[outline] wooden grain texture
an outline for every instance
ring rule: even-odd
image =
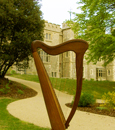
[[[74,40],[70,40],[55,46],[49,46],[44,43],[41,41],[37,40],[32,42],[31,46],[34,59],[37,71],[41,86],[45,102],[49,118],[51,124],[52,130],[64,130],[67,128],[68,128],[70,122],[73,116],[74,115],[77,108],[81,93],[82,85],[83,66],[83,58],[84,54],[88,47],[88,43],[86,41],[79,39],[72,39]],[[51,83],[47,73],[41,59],[37,52],[37,49],[40,48],[47,53],[51,55],[57,55],[67,51],[74,51],[76,54],[76,68],[77,86],[75,100],[73,106],[73,107],[70,113],[68,119],[67,117],[67,121],[64,116],[61,108],[55,93],[54,91]]]

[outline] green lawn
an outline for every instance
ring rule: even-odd
[[[50,130],[47,128],[41,128],[32,124],[22,121],[10,115],[6,109],[7,105],[12,102],[16,100],[13,99],[3,98],[4,99],[0,99],[0,130]]]
[[[87,92],[93,94],[96,99],[97,99],[101,98],[103,94],[108,92],[108,91],[112,92],[110,91],[115,91],[115,82],[105,81],[90,81],[84,80],[83,83],[82,88],[82,92]],[[74,95],[75,95],[76,89],[76,80],[72,79],[55,78],[50,78],[54,88],[55,88],[61,91],[66,92],[69,94]],[[17,74],[13,75],[10,75],[14,77],[23,79],[32,81],[39,82],[38,76],[36,75],[22,75]]]

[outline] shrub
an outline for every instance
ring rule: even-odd
[[[115,109],[115,92],[113,91],[114,92],[109,92],[104,94],[102,97],[102,98],[105,102],[103,105],[103,106],[108,108],[110,110]],[[101,104],[101,106],[102,106],[102,105]]]
[[[11,70],[10,74],[12,75],[17,73],[16,72],[15,70]]]
[[[88,93],[84,92],[86,93],[82,93],[80,98],[78,106],[82,107],[86,107],[94,104],[95,102],[94,96],[92,94]]]
[[[91,77],[90,81],[94,81],[93,77],[92,79]]]
[[[81,93],[81,95],[78,106],[81,107],[87,107],[93,105],[95,102],[94,96],[92,94],[84,92],[85,93]],[[72,103],[73,105],[73,100]]]
[[[24,94],[25,93],[21,90],[19,88],[17,92],[20,94]]]
[[[4,84],[4,88],[0,89],[0,93],[1,92],[4,94],[8,94],[6,93],[10,92],[10,88],[9,85],[11,81],[9,81],[5,86]]]

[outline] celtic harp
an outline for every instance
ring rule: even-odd
[[[77,108],[81,93],[82,85],[83,66],[83,58],[84,54],[88,47],[88,43],[86,41],[79,39],[75,39],[67,41],[55,46],[49,46],[42,42],[43,41],[36,40],[32,42],[31,46],[34,59],[37,71],[41,86],[45,102],[48,114],[52,129],[50,130],[64,130],[68,127],[71,120],[74,115]],[[73,106],[67,119],[65,119],[64,115],[61,108],[55,93],[53,89],[52,85],[49,78],[44,66],[37,51],[38,48],[40,48],[47,53],[51,55],[57,55],[67,51],[71,51],[75,52],[76,56],[76,75],[77,85],[76,94]]]

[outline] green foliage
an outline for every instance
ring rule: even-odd
[[[15,70],[11,70],[10,74],[16,74],[16,71]]]
[[[81,93],[81,95],[78,106],[81,107],[87,107],[93,105],[95,102],[94,96],[92,94],[84,92],[85,93]],[[73,103],[75,101],[72,101],[72,105]]]
[[[115,109],[115,91],[111,92],[109,92],[104,94],[102,97],[102,99],[106,102],[100,106],[102,107],[105,107],[109,109],[110,110]]]
[[[99,107],[96,107],[96,109],[103,110],[107,110],[107,108],[100,105]]]
[[[94,81],[93,77],[92,79],[91,77],[90,81]]]
[[[23,69],[28,67],[28,63],[29,57],[31,54],[31,45],[32,41],[37,39],[42,40],[43,40],[44,21],[42,18],[42,12],[40,11],[40,7],[39,0],[1,0],[0,3],[0,47],[0,77],[4,77],[4,76],[11,65],[12,66],[15,62],[17,66],[22,68]]]
[[[17,92],[20,94],[24,94],[25,93],[21,90],[19,88]]]
[[[105,66],[111,62],[115,57],[115,3],[114,1],[100,0],[82,0],[77,4],[80,4],[81,14],[75,13],[75,19],[68,21],[67,22],[70,27],[71,27],[75,34],[75,38],[81,38],[89,42],[89,50],[87,53],[86,59],[90,62],[92,61],[95,65],[100,59],[104,60],[104,66]]]
[[[10,92],[10,88],[9,85],[11,81],[9,81],[5,86],[4,84],[4,88],[0,89],[0,91],[4,94],[6,94]]]

